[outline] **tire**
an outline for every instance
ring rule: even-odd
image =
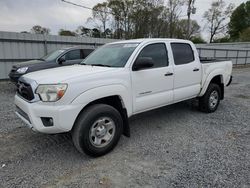
[[[221,90],[219,86],[219,85],[212,83],[211,82],[207,89],[206,93],[200,98],[199,99],[199,107],[200,111],[208,113],[211,113],[216,111],[219,105],[221,97]]]
[[[123,131],[123,123],[122,118],[120,114],[116,109],[111,106],[104,104],[95,104],[82,111],[75,123],[72,132],[72,136],[73,142],[78,151],[86,154],[93,157],[96,157],[104,155],[111,151],[117,144],[120,138]]]

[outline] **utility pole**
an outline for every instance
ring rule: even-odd
[[[194,8],[194,6],[195,0],[189,0],[188,5],[187,15],[188,17],[188,25],[186,38],[189,39],[191,31],[191,13],[194,14],[196,13],[196,8]]]

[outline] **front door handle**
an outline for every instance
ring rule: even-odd
[[[164,75],[167,76],[172,76],[174,74],[172,72],[168,72]]]
[[[196,72],[200,70],[199,68],[196,68],[192,71]]]

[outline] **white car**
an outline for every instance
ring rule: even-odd
[[[78,150],[92,156],[101,156],[112,150],[118,142],[121,134],[130,136],[130,131],[128,118],[136,114],[178,102],[194,98],[198,98],[200,110],[209,113],[214,112],[217,108],[220,102],[224,97],[224,87],[230,85],[232,78],[232,61],[222,61],[200,60],[196,49],[193,43],[185,40],[171,39],[139,39],[137,40],[130,40],[112,43],[105,45],[94,52],[81,63],[81,65],[76,65],[29,73],[20,78],[18,85],[18,89],[15,97],[16,113],[32,130],[50,134],[66,132],[71,132],[74,144]]]

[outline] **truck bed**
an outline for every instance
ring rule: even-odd
[[[200,62],[203,64],[210,63],[214,63],[218,62],[227,61],[227,59],[218,59],[214,58],[200,57]]]

